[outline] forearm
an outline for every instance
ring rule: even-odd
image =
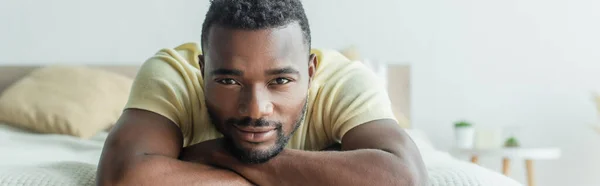
[[[410,164],[410,160],[405,160],[391,153],[380,150],[364,149],[359,150],[338,152],[314,152],[294,150],[286,150],[268,162],[263,164],[242,166],[238,171],[247,178],[260,185],[403,185],[415,185],[415,173]]]
[[[233,185],[253,185],[237,173],[224,169],[216,168],[206,165],[178,160],[173,158],[157,155],[139,155],[133,162],[128,165],[120,165],[119,170],[114,173],[121,172],[121,175],[117,175],[111,178],[102,180],[99,185]]]

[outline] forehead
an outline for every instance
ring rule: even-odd
[[[258,63],[307,63],[308,57],[308,49],[304,43],[303,35],[299,23],[292,23],[282,27],[256,30],[231,29],[217,25],[211,27],[205,48],[205,63],[208,63],[207,66],[228,66],[232,63],[253,63],[258,66]]]

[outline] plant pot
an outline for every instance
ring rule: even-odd
[[[474,139],[475,131],[474,127],[456,127],[455,130],[455,144],[457,148],[466,149],[470,149],[474,147]]]

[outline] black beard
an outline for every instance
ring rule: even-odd
[[[298,119],[294,123],[294,127],[291,133],[287,136],[283,133],[282,126],[281,122],[267,121],[263,119],[259,119],[252,122],[252,118],[246,117],[247,118],[238,119],[232,118],[228,119],[223,123],[226,125],[253,126],[259,127],[260,126],[274,126],[277,133],[277,139],[274,147],[269,149],[265,151],[252,151],[241,148],[240,146],[233,141],[231,136],[225,135],[222,131],[218,126],[216,128],[223,134],[226,143],[226,147],[233,156],[243,163],[252,164],[258,164],[266,162],[276,156],[284,150],[290,139],[296,131],[300,126],[304,120],[305,114],[307,110],[307,98],[302,110]],[[215,117],[215,114],[209,111],[208,113],[214,124],[214,121],[222,121]]]
[[[265,151],[253,151],[245,150],[240,147],[233,142],[230,137],[224,138],[226,143],[226,147],[229,151],[232,154],[240,161],[243,163],[252,164],[258,164],[266,162],[272,158],[276,156],[282,151],[283,151],[290,138],[289,136],[285,136],[282,131],[281,127],[276,129],[277,133],[277,139],[276,143],[274,147]]]

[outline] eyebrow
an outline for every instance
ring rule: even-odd
[[[238,76],[242,76],[243,74],[243,72],[239,70],[227,69],[219,68],[221,69],[218,69],[211,71],[211,75],[227,75]]]
[[[286,67],[282,68],[272,69],[266,71],[266,74],[269,75],[273,75],[290,74],[299,74],[299,71],[291,67]]]

